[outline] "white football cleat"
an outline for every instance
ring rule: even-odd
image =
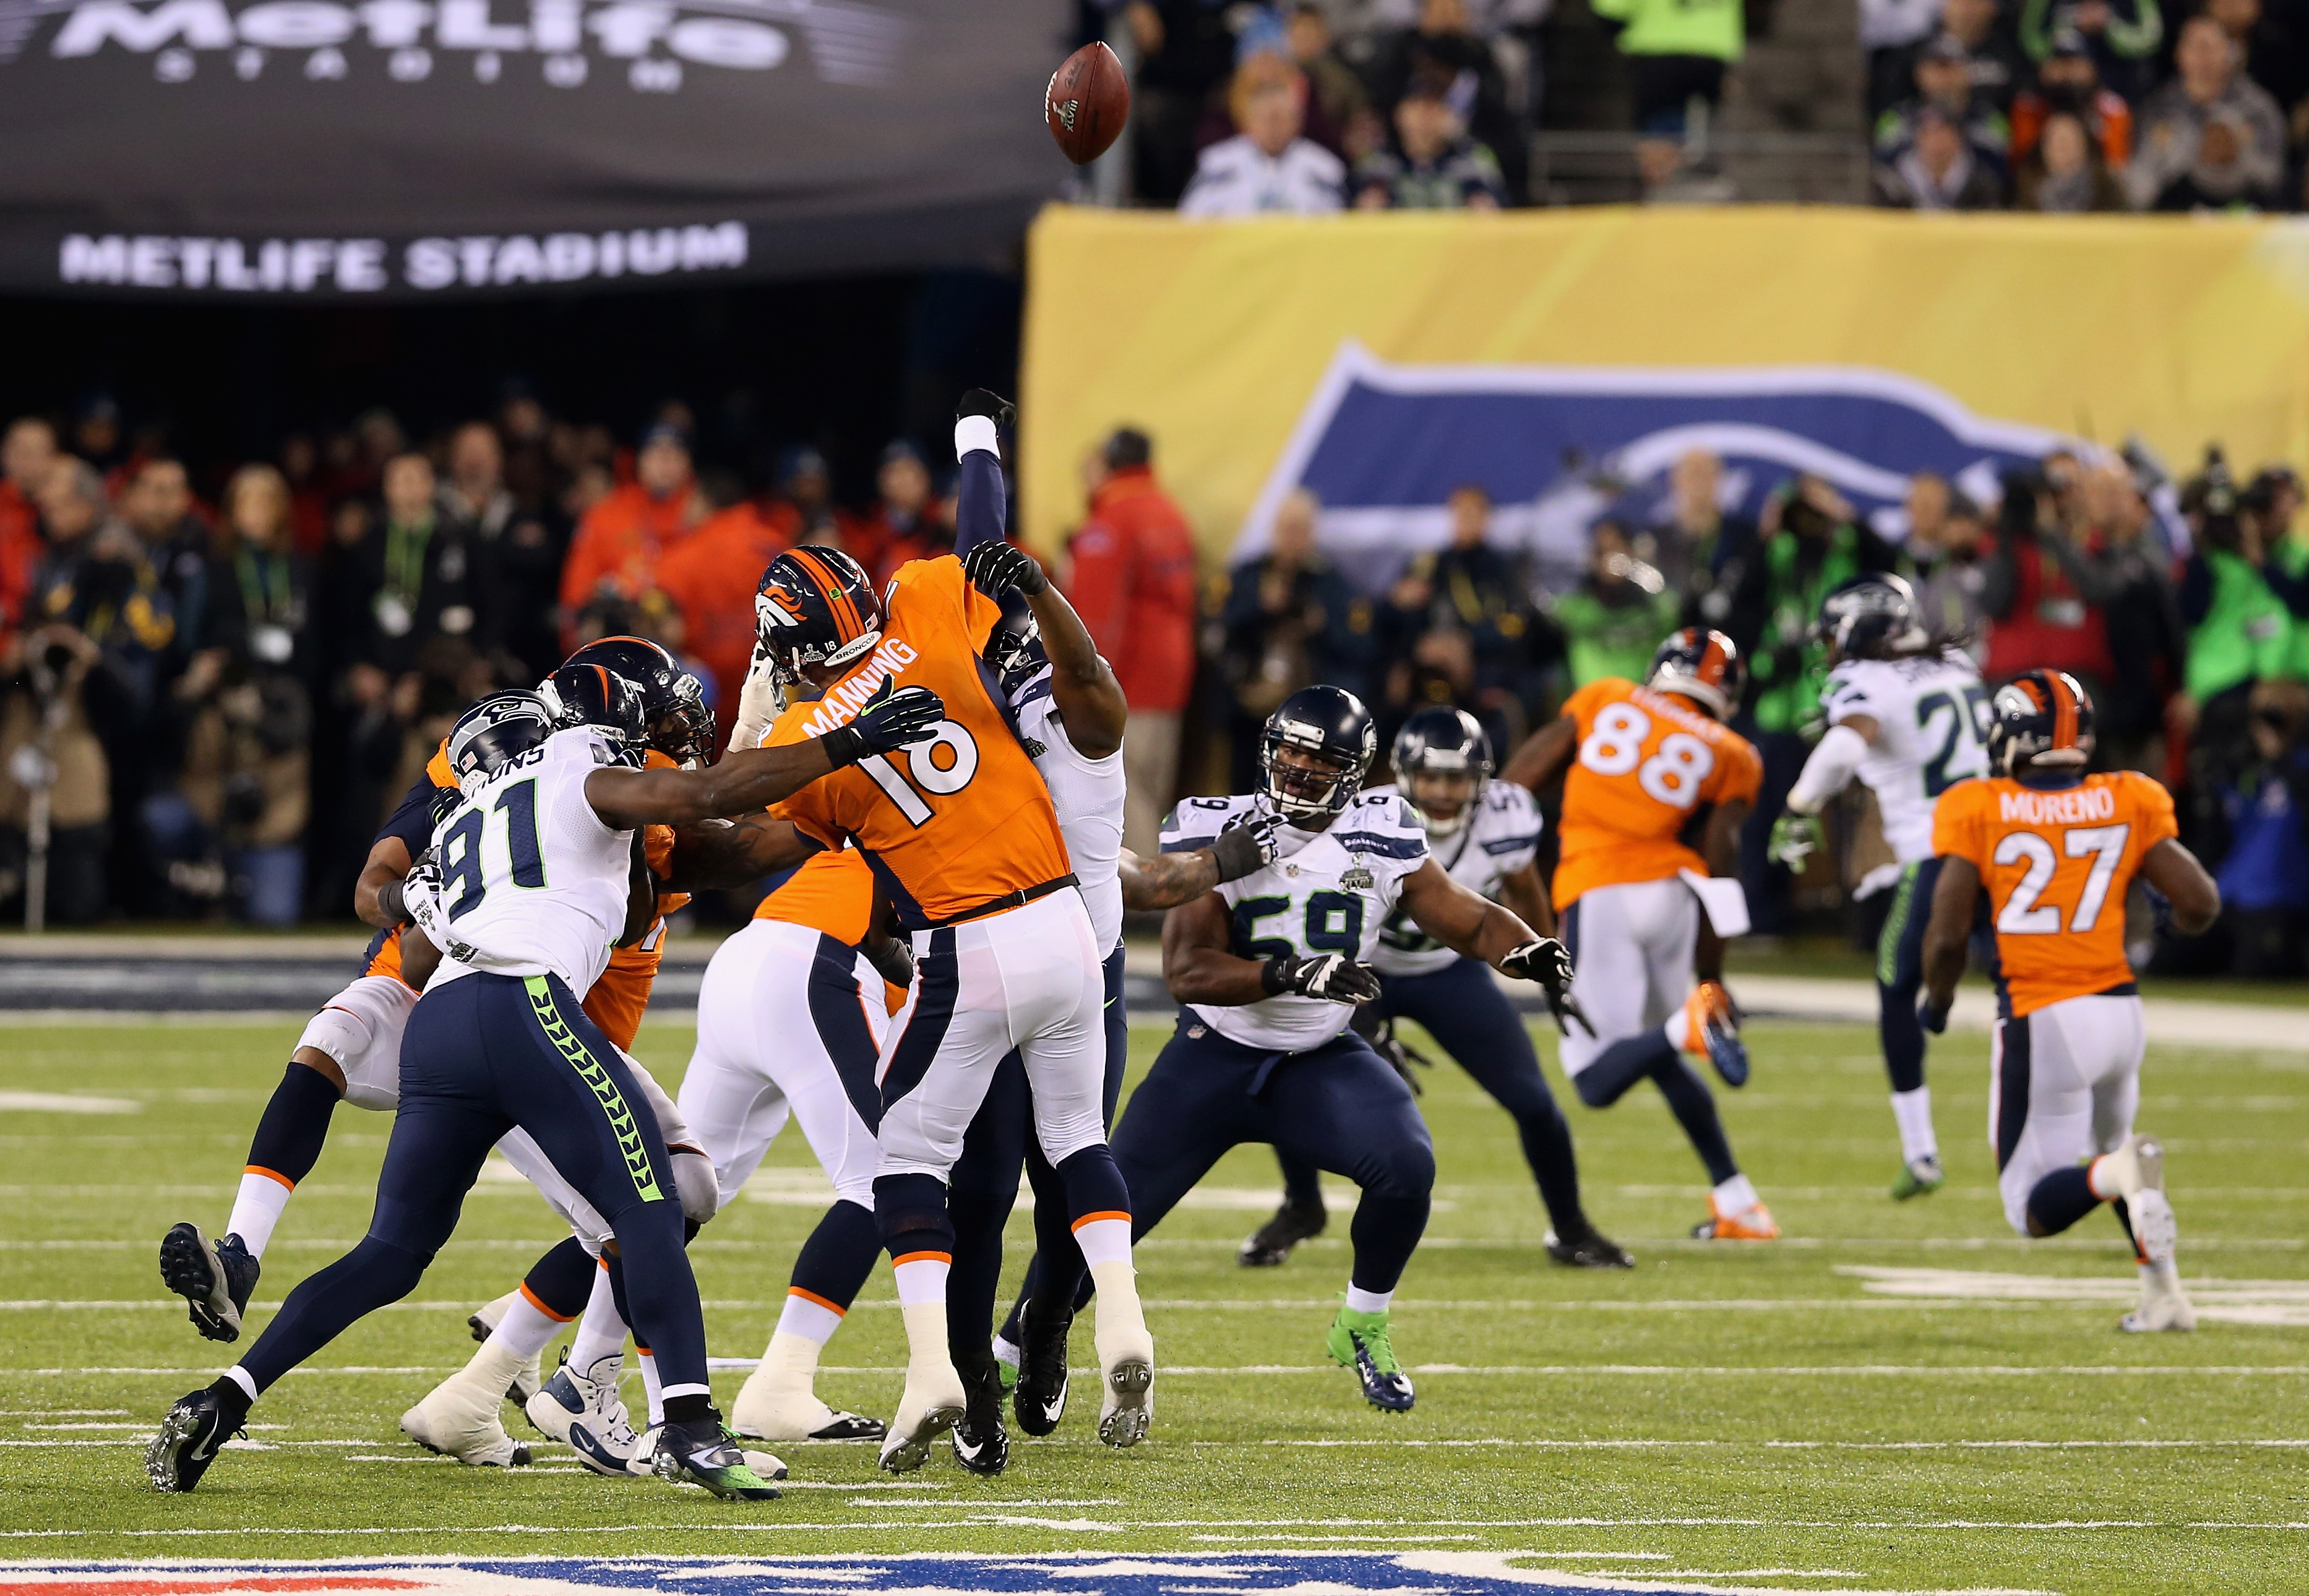
[[[940,1354],[940,1366],[926,1370],[917,1367],[925,1361],[917,1358],[911,1366],[900,1404],[889,1426],[879,1453],[878,1466],[885,1471],[902,1474],[920,1468],[928,1457],[932,1444],[964,1417],[966,1411],[966,1393],[957,1371]]]
[[[543,1385],[540,1351],[528,1358],[515,1368],[505,1398],[523,1408]],[[521,1299],[521,1292],[517,1290],[478,1308],[467,1320],[474,1342],[485,1344],[513,1303]]]
[[[618,1390],[624,1361],[621,1353],[598,1360],[590,1369],[580,1371],[566,1362],[525,1406],[530,1420],[540,1431],[570,1445],[586,1467],[608,1475],[648,1474],[646,1459],[636,1465],[642,1447]]]
[[[2193,1308],[2181,1285],[2176,1270],[2168,1263],[2147,1266],[2140,1271],[2141,1295],[2139,1307],[2120,1320],[2120,1329],[2125,1333],[2192,1332],[2197,1326]]]
[[[1097,1313],[1095,1340],[1103,1379],[1098,1435],[1103,1443],[1119,1449],[1134,1446],[1144,1440],[1151,1422],[1153,1403],[1154,1346],[1135,1294],[1112,1311]]]
[[[420,1445],[473,1467],[525,1466],[532,1461],[529,1449],[512,1441],[499,1418],[505,1390],[503,1379],[488,1367],[470,1364],[445,1380],[401,1417],[400,1428]],[[484,1357],[477,1354],[475,1363],[484,1363]]]

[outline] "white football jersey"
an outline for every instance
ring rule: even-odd
[[[1424,827],[1408,804],[1390,792],[1360,794],[1324,833],[1310,833],[1285,824],[1277,833],[1278,857],[1273,864],[1217,888],[1232,910],[1231,951],[1251,960],[1341,951],[1364,962],[1372,959],[1383,925],[1397,905],[1404,880],[1430,857]],[[1284,994],[1239,1006],[1189,1005],[1192,1012],[1224,1037],[1250,1047],[1281,1051],[1306,1051],[1325,1044],[1347,1028],[1353,1005]],[[1185,799],[1167,820],[1161,834],[1165,853],[1207,848],[1229,821],[1254,810],[1259,799],[1250,796]]]
[[[562,730],[482,779],[468,781],[461,803],[435,827],[432,845],[441,869],[437,928],[450,940],[433,985],[480,971],[515,976],[558,974],[581,1000],[603,971],[627,917],[634,833],[606,826],[584,795],[585,780],[596,770],[618,762],[611,743],[597,728],[583,726]]]
[[[1829,674],[1821,702],[1829,725],[1840,724],[1855,714],[1873,718],[1880,730],[1856,772],[1876,795],[1887,841],[1904,865],[1932,858],[1933,807],[1941,792],[1958,781],[1987,774],[1986,744],[1991,697],[1971,660],[1954,651],[1892,660],[1846,660]]]
[[[1120,875],[1126,790],[1122,748],[1100,760],[1080,755],[1068,736],[1051,694],[1051,672],[1047,667],[1023,684],[1010,702],[1026,751],[1043,777],[1103,956],[1120,944],[1124,910]]]
[[[1486,781],[1466,824],[1452,837],[1429,840],[1430,854],[1453,880],[1482,897],[1495,898],[1501,880],[1530,866],[1535,856],[1543,824],[1537,805],[1528,789],[1515,782]],[[1373,962],[1383,976],[1427,975],[1449,967],[1462,955],[1431,938],[1399,908],[1384,922]],[[1371,796],[1397,796],[1400,789],[1391,784],[1371,789]]]

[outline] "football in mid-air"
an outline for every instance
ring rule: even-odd
[[[1045,116],[1049,129],[1062,152],[1076,165],[1086,165],[1106,151],[1122,131],[1129,110],[1129,87],[1120,60],[1104,42],[1094,42],[1076,51],[1055,71],[1046,92]]]

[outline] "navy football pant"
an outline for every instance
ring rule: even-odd
[[[1916,1012],[1923,979],[1923,943],[1942,859],[1937,857],[1905,866],[1878,942],[1876,976],[1880,997],[1880,1036],[1891,1088],[1896,1093],[1914,1091],[1924,1086],[1926,1042]],[[1987,893],[1977,896],[1970,948],[1976,964],[1984,967],[1993,982],[1998,978],[1998,966]]]
[[[1548,1086],[1526,1023],[1482,961],[1462,957],[1443,970],[1424,975],[1381,977],[1381,996],[1362,1013],[1379,1019],[1407,1018],[1415,1021],[1511,1116],[1554,1231],[1563,1240],[1578,1241],[1591,1229],[1580,1204],[1576,1160],[1567,1119]],[[1301,1203],[1320,1200],[1313,1166],[1280,1154],[1288,1196]]]
[[[659,1126],[623,1062],[559,979],[473,974],[428,991],[411,1014],[402,1048],[400,1098],[368,1234],[350,1253],[298,1285],[240,1366],[262,1392],[365,1315],[407,1296],[455,1227],[463,1202],[491,1146],[516,1125],[530,1133],[562,1175],[613,1225],[628,1282],[636,1341],[653,1349],[668,1397],[707,1394],[705,1340],[695,1281],[683,1248],[683,1216]]]
[[[1037,1248],[1053,1256],[1075,1254],[1064,1180],[1044,1157],[1033,1130],[1031,1099],[1022,1062],[1014,1052],[999,1065],[985,1100],[966,1134],[963,1153],[951,1173],[948,1197],[956,1231],[947,1295],[950,1350],[958,1368],[986,1359],[1002,1260],[1002,1236],[1018,1191],[1022,1169],[1034,1194]],[[1111,1130],[1128,1062],[1129,1024],[1123,987],[1125,952],[1119,945],[1103,962],[1105,1067],[1103,1086],[1103,1121]],[[1015,1342],[1018,1307],[1015,1305],[1004,1335]],[[1018,1298],[1021,1307],[1033,1283],[1032,1264]]]
[[[1435,1170],[1431,1140],[1409,1089],[1367,1042],[1351,1031],[1305,1052],[1284,1053],[1251,1048],[1225,1040],[1189,1012],[1133,1097],[1114,1133],[1113,1152],[1130,1195],[1134,1239],[1151,1231],[1227,1151],[1243,1143],[1267,1143],[1283,1153],[1352,1180],[1362,1190],[1350,1231],[1354,1253],[1351,1283],[1363,1290],[1394,1290],[1425,1228]],[[1056,1303],[1062,1290],[1078,1300],[1085,1271],[1077,1249],[1042,1253],[1036,1297]]]

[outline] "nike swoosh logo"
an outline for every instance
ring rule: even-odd
[[[958,1430],[955,1431],[955,1445],[957,1455],[966,1461],[976,1461],[984,1450],[984,1444],[971,1445],[964,1441]]]
[[[209,1433],[202,1445],[197,1445],[191,1454],[191,1461],[197,1462],[205,1461],[213,1455],[222,1434],[221,1426]]]

